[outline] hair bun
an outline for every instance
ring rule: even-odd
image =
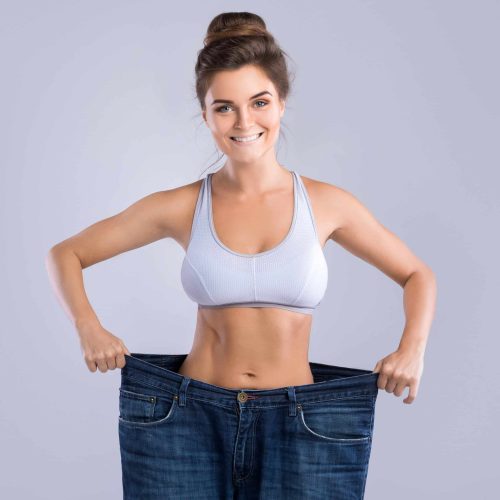
[[[261,17],[255,14],[247,12],[226,12],[215,17],[209,25],[204,41],[205,47],[217,41],[227,38],[250,36],[261,36],[271,38],[273,37],[267,30],[266,24]]]
[[[247,12],[223,12],[214,17],[210,22],[206,31],[204,41],[204,47],[199,50],[195,66],[196,88],[196,96],[202,110],[207,110],[206,95],[217,73],[227,70],[236,70],[245,66],[255,66],[261,70],[272,83],[280,100],[285,101],[290,93],[290,75],[285,58],[286,52],[282,50],[272,34],[268,30],[265,22],[259,15]]]

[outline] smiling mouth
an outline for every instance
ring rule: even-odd
[[[238,140],[234,138],[236,137],[230,137],[230,139],[237,143],[242,144],[252,143],[256,141],[262,136],[264,132],[260,132],[262,133],[252,135],[247,137],[255,137],[252,139],[243,138],[243,140]]]

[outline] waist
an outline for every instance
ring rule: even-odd
[[[213,401],[217,404],[232,407],[238,399],[239,390],[227,388],[203,382],[196,379],[189,379],[186,384],[185,377],[178,373],[179,368],[188,356],[187,354],[154,354],[133,353],[125,356],[126,364],[121,370],[122,386],[126,388],[129,384],[135,388],[142,386],[155,389],[156,393],[178,394],[181,388],[186,388],[187,398],[202,399],[206,401]],[[291,388],[301,402],[316,402],[348,397],[366,397],[375,398],[378,393],[377,379],[378,373],[365,369],[331,365],[313,362],[308,362],[314,379],[314,383],[296,386],[287,386],[270,389],[252,390],[249,405],[256,397],[260,406],[288,405]]]
[[[193,347],[180,369],[181,374],[216,385],[231,388],[241,388],[258,389],[312,383],[313,379],[308,360],[308,352],[311,320],[308,316],[278,309],[259,309],[241,308],[239,309],[222,309],[199,312],[197,325]]]
[[[255,390],[268,389],[279,387],[304,385],[313,383],[314,381],[308,360],[289,358],[285,360],[270,361],[265,359],[257,362],[246,357],[240,361],[236,358],[220,356],[212,356],[202,353],[190,353],[179,368],[177,373],[210,384],[231,389],[251,389]]]

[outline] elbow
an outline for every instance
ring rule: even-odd
[[[57,258],[60,253],[61,248],[58,243],[57,245],[52,246],[47,252],[45,256],[45,265],[47,269],[50,269],[51,267],[57,259]]]
[[[424,263],[423,262],[420,266],[407,275],[406,279],[403,281],[402,286],[403,288],[412,276],[417,275],[423,277],[427,280],[431,282],[435,285],[436,283],[436,276],[430,266]]]
[[[74,253],[71,248],[65,245],[64,242],[60,242],[51,247],[47,252],[45,257],[45,261],[46,265],[48,265],[64,255],[66,255],[69,253]]]
[[[436,280],[436,276],[431,267],[426,264],[424,264],[422,270],[422,271],[428,278],[429,279],[435,282]]]
[[[62,247],[61,243],[58,243],[53,246],[47,251],[45,259],[46,261],[51,260],[61,251]]]

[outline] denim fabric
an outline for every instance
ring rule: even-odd
[[[370,457],[376,399],[378,394],[377,373],[367,370],[309,362],[315,383],[271,389],[230,389],[206,383],[177,373],[187,354],[153,354],[131,353],[121,371],[118,426],[124,500],[177,499],[196,500],[252,499],[293,500],[315,499],[352,500],[363,499]]]

